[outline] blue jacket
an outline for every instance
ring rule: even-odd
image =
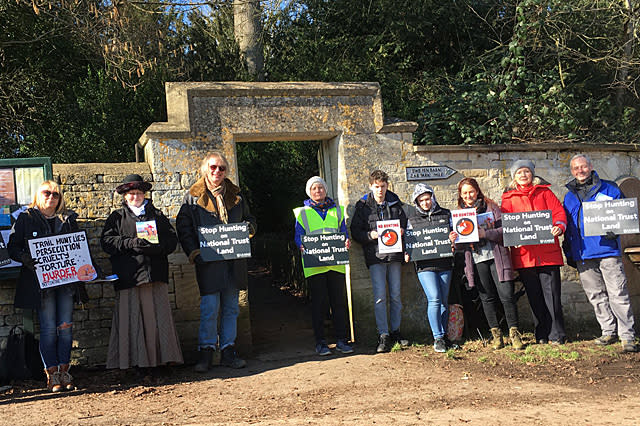
[[[568,260],[578,261],[588,259],[594,259],[621,255],[619,238],[609,239],[602,236],[589,236],[585,237],[583,226],[583,213],[582,202],[595,201],[597,194],[602,194],[615,199],[625,198],[615,182],[605,180],[601,180],[595,171],[592,171],[593,186],[586,195],[585,199],[581,199],[577,193],[575,179],[569,182],[566,186],[569,190],[564,199],[564,206],[566,213],[568,223],[563,246],[565,254]]]

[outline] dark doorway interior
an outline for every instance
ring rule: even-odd
[[[237,143],[237,155],[240,185],[258,222],[258,232],[252,241],[252,254],[249,277],[249,301],[251,318],[254,355],[288,352],[292,355],[314,351],[314,344],[310,311],[300,264],[293,241],[294,218],[292,210],[301,205],[306,198],[305,185],[308,178],[319,173],[318,152],[321,143],[313,141],[295,142],[280,142]]]

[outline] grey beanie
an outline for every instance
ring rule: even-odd
[[[436,197],[433,189],[429,185],[422,183],[418,183],[415,187],[412,195],[412,199],[414,204],[419,207],[417,200],[419,196],[425,193],[430,193],[433,206],[437,205]]]
[[[327,192],[328,194],[328,188],[326,183],[324,179],[323,179],[319,176],[314,176],[310,178],[309,178],[306,184],[306,194],[310,197],[312,196],[311,195],[310,191],[313,184],[318,183],[319,183],[324,186],[326,194]]]
[[[534,176],[535,174],[535,164],[530,160],[527,159],[523,160],[516,160],[510,168],[511,178],[514,179],[517,171],[522,168],[528,168]]]

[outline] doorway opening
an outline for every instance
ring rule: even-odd
[[[325,169],[323,157],[328,141],[275,141],[271,142],[244,142],[235,144],[240,185],[249,203],[252,213],[257,219],[258,231],[252,242],[252,257],[249,263],[249,287],[248,291],[251,320],[253,350],[258,356],[262,353],[312,351],[314,341],[307,293],[298,251],[293,241],[295,220],[292,209],[302,205],[307,196],[305,190],[306,181],[313,175],[331,176],[330,170]]]

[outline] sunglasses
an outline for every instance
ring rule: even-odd
[[[217,165],[213,164],[215,165],[209,165],[210,170],[216,172],[214,171],[218,170],[221,172],[225,172],[226,170],[226,166],[222,165]]]
[[[58,198],[60,197],[60,193],[58,192],[46,190],[40,192],[47,198],[49,197]]]

